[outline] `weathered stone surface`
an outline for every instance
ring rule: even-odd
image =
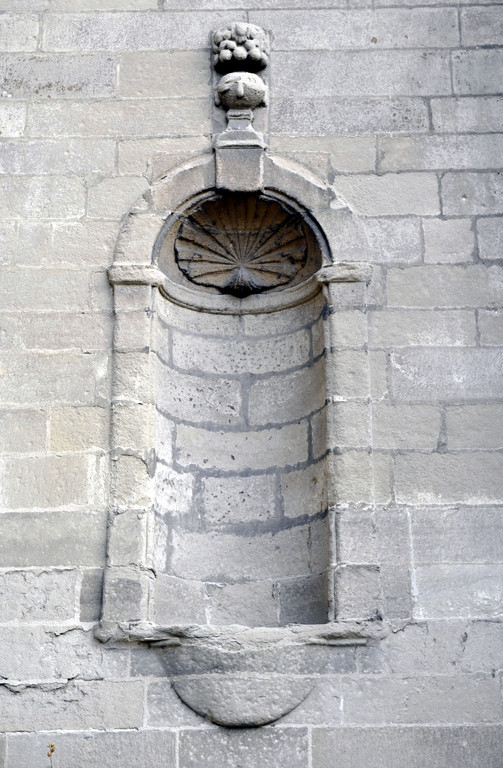
[[[65,457],[55,456],[22,458],[5,460],[3,471],[3,484],[4,504],[11,509],[36,507],[46,508],[85,504],[90,496],[88,485],[88,474],[89,462],[87,457],[69,455]]]
[[[503,62],[501,51],[496,48],[487,50],[464,50],[456,51],[453,55],[453,78],[454,94],[459,95],[475,95],[500,94],[499,84]]]
[[[447,427],[448,443],[450,450],[469,449],[503,449],[503,437],[501,427],[503,423],[503,404],[481,404],[447,408]]]
[[[442,179],[441,192],[443,202],[444,214],[449,215],[478,215],[499,214],[503,213],[503,180],[501,174],[488,172],[480,173],[460,172],[462,173],[446,173]]]
[[[239,768],[245,759],[248,763],[247,768],[259,768],[267,760],[297,768],[307,768],[308,750],[306,728],[293,729],[276,727],[271,729],[249,730],[236,729],[228,731],[206,730],[186,730],[181,734],[180,745],[180,768],[219,768],[224,761],[229,768]]]
[[[282,475],[281,482],[281,490],[283,498],[284,514],[288,517],[293,518],[304,515],[314,515],[324,511],[327,507],[325,465],[323,461],[304,469]]]
[[[503,565],[465,564],[436,564],[419,566],[416,570],[416,581],[418,592],[418,598],[415,609],[415,614],[419,618],[438,618],[461,617],[487,618],[498,614],[501,605]],[[478,712],[479,721],[483,719]],[[496,718],[490,716],[489,721]]]
[[[503,346],[503,310],[480,310],[478,320],[481,343],[485,346]]]
[[[425,507],[410,511],[415,562],[419,564],[446,563],[494,563],[503,561],[503,546],[501,532],[503,526],[500,507],[447,507],[442,509]],[[452,536],[452,529],[456,530],[456,537]]]
[[[486,259],[500,259],[503,248],[503,218],[499,217],[494,218],[482,218],[477,221],[477,228],[479,244],[479,250],[481,258]]]
[[[203,499],[205,519],[208,525],[222,525],[247,522],[254,520],[267,520],[275,516],[277,504],[276,493],[276,475],[258,475],[247,477],[231,478],[209,477],[204,479],[204,495]]]
[[[370,347],[387,348],[392,347],[465,346],[474,346],[476,337],[475,313],[471,311],[452,311],[404,310],[396,308],[392,311],[369,312],[368,338]]]
[[[26,55],[12,55],[2,57],[2,76],[0,80],[0,87],[12,96],[19,98],[63,98],[74,97],[78,94],[79,98],[94,98],[114,95],[116,75],[114,59],[107,55],[88,56],[46,56]]]
[[[27,623],[45,621],[46,623],[67,622],[75,617],[75,602],[78,572],[74,570],[13,570],[3,572],[0,577],[1,584],[0,591],[1,614],[3,622]]]
[[[26,453],[44,449],[46,444],[46,426],[47,416],[45,411],[39,410],[15,409],[17,410],[0,410],[0,451],[9,453],[13,452]]]
[[[438,184],[435,176],[431,174],[411,174],[387,174],[383,176],[365,175],[360,176],[342,177],[337,179],[337,188],[352,208],[362,215],[373,216],[393,215],[402,214],[435,215],[439,214]]]
[[[46,755],[48,742],[55,743],[56,749],[53,759],[68,763],[74,768],[99,768],[103,761],[103,755],[107,755],[107,767],[112,768],[134,768],[144,760],[151,768],[175,768],[175,734],[162,730],[147,730],[120,731],[107,733],[94,731],[68,734],[50,733],[41,735],[29,734],[18,734],[11,736],[9,747],[10,755],[8,768],[13,768],[17,765],[35,765],[42,755]]]
[[[105,563],[106,536],[106,512],[92,513],[75,511],[51,512],[37,511],[33,513],[23,512],[4,513],[2,517],[2,535],[0,539],[0,567],[51,566],[100,566]]]
[[[503,291],[503,277],[499,270],[492,267],[488,269],[480,265],[459,266],[451,265],[432,265],[427,267],[403,269],[393,269],[389,271],[387,284],[388,294],[388,302],[390,306],[429,307],[460,307],[501,305]]]
[[[172,417],[191,422],[205,422],[222,425],[235,425],[242,422],[241,405],[241,386],[239,381],[224,379],[209,379],[202,376],[186,374],[161,366],[158,373],[159,381],[158,408]]]
[[[445,220],[437,219],[423,219],[423,228],[425,243],[425,263],[446,263],[469,262],[473,260],[474,238],[471,219],[449,219]]]
[[[372,408],[372,439],[376,448],[413,448],[427,450],[432,450],[436,448],[439,438],[440,426],[440,413],[437,407],[425,405],[391,405],[377,402]]]
[[[303,421],[291,426],[254,432],[232,433],[212,432],[180,424],[177,429],[177,445],[179,453],[178,460],[182,466],[196,465],[205,469],[216,469],[226,471],[238,471],[246,469],[256,470],[293,465],[306,460],[308,452],[307,439],[307,424]]]
[[[428,726],[414,728],[392,727],[314,729],[313,735],[313,763],[316,768],[330,764],[336,752],[339,768],[352,768],[356,762],[362,768],[399,768],[405,763],[412,768],[443,768],[447,764],[457,768],[475,768],[481,759],[487,768],[497,768],[503,740],[503,729],[499,726]]]
[[[248,416],[250,424],[257,425],[286,422],[301,418],[321,408],[325,402],[324,389],[324,361],[320,360],[313,368],[303,368],[292,373],[259,380],[250,387],[248,406]]]
[[[211,589],[211,623],[217,625],[238,624],[252,626],[278,626],[278,606],[275,593],[278,587],[270,579],[253,583],[217,585]]]
[[[148,53],[131,53],[122,55],[119,78],[119,92],[126,97],[165,97],[168,93],[172,98],[177,97],[194,98],[208,96],[210,93],[208,61],[207,54],[200,51],[185,51],[167,52],[163,51]]]
[[[431,104],[434,127],[436,131],[450,133],[479,132],[484,133],[498,130],[503,112],[503,99],[495,97],[463,97],[465,98],[437,99],[432,99]]]

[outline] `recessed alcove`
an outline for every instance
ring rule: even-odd
[[[365,264],[331,263],[342,223],[353,216],[343,201],[306,171],[282,159],[266,158],[263,191],[226,193],[216,188],[215,161],[211,155],[195,159],[157,181],[124,222],[109,277],[114,289],[116,318],[112,439],[111,505],[102,622],[96,636],[104,642],[146,643],[160,656],[177,693],[193,710],[217,723],[229,726],[261,725],[276,720],[303,700],[315,686],[320,647],[363,643],[382,634],[382,625],[366,613],[341,611],[336,598],[340,571],[346,591],[353,572],[336,561],[337,517],[337,472],[345,479],[333,448],[337,443],[333,394],[340,388],[336,329],[337,297],[353,302],[352,317],[361,313],[353,297],[363,295],[369,271]],[[368,400],[361,383],[357,395],[365,408]],[[364,288],[339,286],[349,281]]]

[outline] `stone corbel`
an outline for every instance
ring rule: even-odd
[[[267,106],[267,87],[264,80],[256,73],[267,66],[269,53],[269,36],[262,28],[242,22],[237,22],[213,34],[213,63],[217,73],[224,73],[215,88],[215,105],[227,111],[227,129],[214,137],[214,144],[216,163],[216,185],[218,189],[245,192],[261,191],[264,184],[264,157],[266,146],[263,135],[253,129],[253,110],[260,106]]]

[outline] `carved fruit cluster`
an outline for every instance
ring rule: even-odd
[[[252,71],[259,71],[267,66],[269,55],[269,43],[267,35],[260,27],[242,22],[237,22],[214,33],[213,38],[213,62],[216,70],[220,72],[227,72],[239,70]]]

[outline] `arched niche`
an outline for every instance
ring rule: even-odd
[[[344,230],[345,242],[362,243],[361,228],[344,202],[329,188],[302,167],[279,158],[266,158],[264,190],[249,195],[229,195],[215,189],[215,159],[207,154],[165,175],[133,209],[123,224],[109,278],[114,287],[115,319],[113,376],[111,504],[102,619],[98,637],[104,641],[143,642],[158,648],[178,695],[197,712],[223,725],[258,725],[275,720],[305,698],[315,683],[311,675],[270,674],[292,646],[308,654],[312,646],[363,643],[380,632],[379,622],[348,621],[337,607],[337,495],[334,480],[334,420],[330,407],[336,372],[333,337],[334,287],[345,283],[365,285],[370,275],[366,263],[334,261],[344,245],[337,239]],[[260,258],[241,258],[251,241]]]

